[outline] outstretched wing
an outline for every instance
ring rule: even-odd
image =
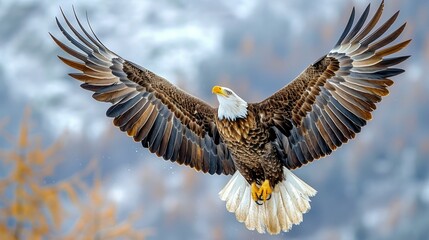
[[[388,35],[377,41],[389,28],[398,16],[399,11],[395,14],[376,30],[372,31],[382,14],[384,5],[383,1],[370,21],[364,26],[370,7],[368,6],[353,28],[354,8],[346,27],[338,42],[330,52],[315,63],[311,65],[292,82],[258,105],[261,110],[268,125],[272,127],[276,136],[274,143],[283,160],[285,166],[291,169],[297,168],[314,160],[327,155],[356,135],[371,117],[371,112],[376,109],[375,103],[381,101],[381,97],[388,94],[387,87],[394,83],[389,78],[404,72],[404,70],[391,67],[410,57],[408,56],[384,58],[406,47],[410,40],[393,45],[387,46],[399,36],[404,28],[404,24]]]
[[[84,82],[80,87],[94,92],[93,96],[97,101],[109,102],[113,104],[107,111],[107,116],[114,118],[112,123],[137,141],[141,141],[143,146],[167,160],[187,165],[203,172],[213,174],[232,174],[236,171],[227,147],[221,140],[214,122],[215,110],[204,102],[182,91],[161,77],[146,69],[124,59],[108,49],[102,44],[92,31],[93,36],[84,28],[75,14],[76,20],[82,32],[77,31],[62,12],[65,21],[72,33],[67,32],[56,18],[58,26],[64,35],[80,52],[69,47],[51,35],[56,44],[78,61],[72,60],[58,56],[67,65],[82,72],[69,74],[75,79]]]

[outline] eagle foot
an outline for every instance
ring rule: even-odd
[[[271,188],[269,180],[265,180],[259,189],[258,194],[258,200],[259,200],[264,202],[270,199],[271,197],[272,192],[272,188]]]
[[[265,180],[261,187],[258,187],[255,182],[251,184],[251,193],[252,197],[256,204],[261,205],[268,200],[272,199],[271,198],[272,189],[270,185],[269,180]]]
[[[251,193],[252,199],[259,205],[263,205],[258,203],[259,199],[259,194],[258,196],[259,188],[254,181],[251,185]]]

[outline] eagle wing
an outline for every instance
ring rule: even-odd
[[[370,9],[369,5],[352,29],[355,12],[354,8],[344,31],[334,48],[326,55],[303,71],[297,78],[274,94],[257,105],[261,111],[262,120],[272,129],[275,136],[274,144],[286,167],[290,169],[294,169],[327,155],[356,135],[371,117],[371,112],[376,109],[375,103],[381,101],[381,97],[388,94],[387,88],[394,83],[389,78],[405,71],[404,70],[390,67],[406,60],[409,56],[386,58],[384,57],[399,51],[412,40],[405,41],[391,46],[387,46],[399,36],[405,27],[405,23],[396,30],[383,38],[378,40],[389,28],[397,18],[399,11],[377,29],[372,31],[379,20],[383,10],[384,5],[383,1],[372,18],[364,27]]]
[[[235,173],[235,167],[227,148],[220,138],[214,120],[216,110],[204,102],[186,93],[164,79],[148,70],[122,58],[103,45],[91,29],[92,35],[84,28],[75,14],[81,33],[75,29],[62,12],[65,21],[73,34],[68,33],[56,18],[58,26],[64,35],[79,51],[74,50],[51,35],[56,44],[78,61],[72,60],[59,56],[65,64],[82,72],[69,74],[75,79],[84,82],[81,87],[94,93],[92,97],[99,101],[113,103],[105,115],[114,118],[112,123],[137,141],[141,141],[142,145],[166,160],[186,165],[210,174],[231,174]]]

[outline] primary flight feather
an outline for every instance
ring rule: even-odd
[[[369,4],[354,26],[354,8],[343,33],[331,51],[303,71],[297,78],[268,98],[258,103],[248,103],[227,87],[214,86],[212,90],[219,102],[219,108],[212,107],[203,101],[190,95],[152,72],[119,56],[103,45],[90,28],[90,32],[83,27],[75,13],[78,29],[73,26],[62,12],[68,30],[56,19],[58,26],[64,35],[77,49],[71,48],[51,35],[56,44],[75,59],[58,57],[67,65],[80,71],[69,75],[83,83],[82,88],[93,91],[95,100],[112,103],[106,115],[113,118],[114,124],[159,157],[191,167],[204,173],[234,175],[220,193],[221,200],[226,201],[227,209],[236,214],[237,220],[244,223],[248,229],[277,234],[282,231],[288,231],[293,225],[301,222],[304,213],[310,209],[309,198],[315,195],[316,191],[293,174],[291,170],[327,155],[356,135],[371,117],[371,112],[377,108],[375,104],[388,94],[387,88],[394,83],[390,78],[405,71],[394,67],[410,56],[386,57],[406,47],[410,40],[392,44],[405,28],[405,24],[389,34],[385,34],[398,16],[399,11],[380,26],[376,27],[384,7],[384,1],[365,25],[370,9]]]

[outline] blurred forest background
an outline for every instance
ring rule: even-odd
[[[121,4],[117,1],[102,1],[0,0],[0,239],[284,239],[429,239],[429,78],[429,0],[387,0],[383,20],[401,10],[396,26],[409,22],[400,40],[412,38],[412,42],[401,54],[413,56],[400,66],[407,72],[397,77],[389,95],[378,106],[373,119],[355,139],[329,156],[297,171],[297,175],[319,191],[312,201],[312,210],[304,216],[304,222],[287,233],[276,236],[261,235],[248,230],[229,213],[217,193],[228,182],[228,177],[204,175],[193,170],[158,159],[115,128],[104,114],[109,105],[95,102],[90,93],[80,89],[79,83],[66,75],[70,70],[55,57],[63,54],[49,37],[48,32],[65,40],[56,26],[54,16],[60,16],[59,5],[72,17],[72,3],[83,20],[87,12],[94,30],[105,45],[125,58],[144,66],[212,104],[218,104],[210,92],[214,84],[229,86],[249,102],[260,101],[290,81],[311,63],[328,52],[341,34],[353,6],[357,6],[357,13],[362,13],[369,0],[324,0],[314,1],[284,0],[264,1],[260,0],[218,1],[181,0],[129,1]],[[381,1],[372,1],[372,13]]]

